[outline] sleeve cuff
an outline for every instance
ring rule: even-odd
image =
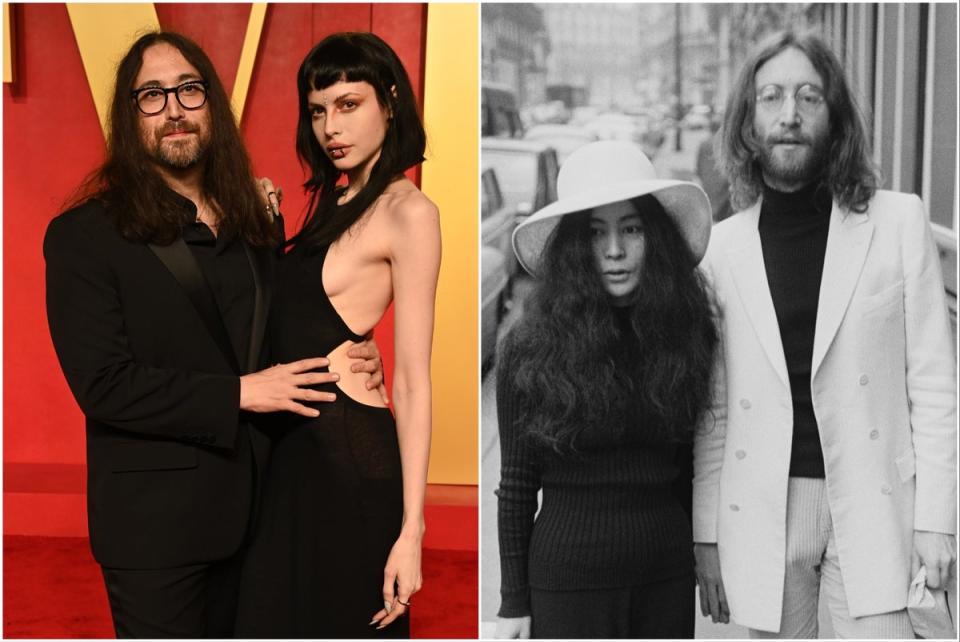
[[[502,618],[513,618],[529,616],[531,614],[529,589],[523,589],[518,591],[501,592],[501,605],[497,615]]]

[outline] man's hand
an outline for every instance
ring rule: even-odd
[[[956,560],[956,542],[953,535],[926,531],[914,531],[914,542],[912,560],[911,578],[915,577],[921,565],[926,567],[926,585],[932,589],[945,588]]]
[[[265,202],[265,206],[270,210],[273,216],[277,216],[280,214],[279,210],[283,195],[283,190],[279,187],[275,187],[271,180],[265,176],[256,180],[261,191],[261,194]]]
[[[351,365],[351,371],[355,373],[364,372],[371,375],[365,385],[368,390],[377,388],[385,405],[389,404],[388,394],[383,384],[384,378],[383,368],[378,347],[371,334],[368,339],[351,347],[347,352],[348,357],[357,361]]]
[[[514,618],[506,618],[498,617],[497,622],[495,636],[498,639],[529,639],[531,635],[531,616],[523,616]]]
[[[240,377],[240,410],[262,413],[287,411],[309,417],[319,416],[319,411],[299,403],[300,401],[329,402],[335,400],[336,396],[332,393],[310,390],[307,386],[338,381],[339,377],[337,373],[315,373],[309,371],[328,366],[330,361],[326,358],[312,358],[285,364],[280,364],[267,369]]]
[[[713,543],[694,543],[694,550],[701,611],[703,616],[711,615],[713,623],[729,623],[729,610],[722,582],[717,544]]]

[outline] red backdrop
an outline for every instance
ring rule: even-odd
[[[11,5],[16,82],[3,86],[4,115],[3,276],[4,293],[4,533],[63,535],[85,535],[83,418],[64,381],[50,341],[45,313],[42,238],[48,222],[57,215],[83,177],[102,160],[104,143],[92,97],[65,6],[45,4]],[[295,157],[296,99],[295,75],[300,62],[312,45],[329,33],[347,30],[373,31],[385,39],[403,60],[422,106],[426,4],[273,4],[268,9],[241,126],[257,174],[269,176],[285,189],[284,209],[289,233],[299,227],[307,200],[300,187],[305,177]],[[210,56],[229,92],[233,85],[251,6],[236,4],[157,4],[156,9],[162,28],[181,32],[196,40]],[[389,378],[392,369],[392,314],[388,314],[376,331]]]

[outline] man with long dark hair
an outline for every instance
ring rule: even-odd
[[[713,417],[695,438],[694,527],[702,612],[724,622],[731,616],[755,637],[817,637],[818,593],[822,589],[838,637],[913,638],[906,607],[908,586],[922,564],[929,588],[943,587],[955,560],[956,484],[956,370],[939,260],[921,200],[915,196],[879,190],[862,119],[835,55],[816,36],[781,33],[760,45],[747,62],[729,99],[717,149],[739,213],[716,226],[703,265],[715,288],[723,342]]]
[[[281,235],[274,220],[275,200],[268,204],[260,195],[225,91],[208,57],[197,45],[179,34],[158,31],[139,38],[119,63],[111,108],[106,160],[82,187],[74,207],[51,222],[43,244],[47,268],[47,309],[52,338],[66,378],[86,418],[89,528],[93,555],[102,566],[117,637],[230,637],[235,616],[240,556],[258,500],[258,487],[269,452],[269,437],[251,422],[252,413],[286,411],[316,417],[316,405],[333,397],[309,386],[337,380],[323,357],[260,370],[269,355],[263,343],[276,247]],[[374,347],[358,350],[370,358],[365,369],[380,370]]]

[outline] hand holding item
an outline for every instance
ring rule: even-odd
[[[531,635],[531,624],[532,620],[531,616],[521,616],[523,617],[506,618],[498,617],[497,621],[495,637],[498,639],[530,639]]]
[[[308,386],[338,381],[339,377],[337,373],[324,372],[318,373],[311,370],[328,366],[329,362],[327,358],[312,358],[285,364],[279,364],[261,371],[240,377],[240,409],[259,413],[287,411],[309,417],[316,417],[320,412],[301,403],[301,401],[328,402],[334,401],[336,397],[333,393],[310,390]]]
[[[377,629],[382,629],[407,612],[411,605],[411,596],[420,590],[422,585],[421,564],[421,539],[401,533],[390,552],[384,571],[383,598],[385,607],[375,614],[370,624],[377,624]]]
[[[916,576],[922,566],[926,568],[926,584],[930,589],[946,588],[948,580],[956,562],[956,542],[954,536],[950,534],[916,530],[914,534],[914,549],[912,559],[911,575]]]
[[[922,565],[915,575],[908,591],[907,609],[914,632],[917,636],[927,639],[956,639],[956,630],[955,623],[951,617],[945,590],[941,588],[932,590],[928,587],[927,569]]]
[[[718,549],[716,543],[694,543],[694,549],[696,564],[696,573],[699,592],[701,612],[703,616],[711,615],[713,623],[729,623],[729,609],[724,591],[720,568]]]

